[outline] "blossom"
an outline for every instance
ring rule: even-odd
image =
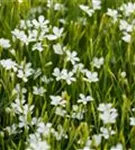
[[[77,52],[75,51],[72,52],[68,50],[67,52],[66,50],[67,60],[68,62],[69,60],[72,64],[73,65],[80,60],[77,56]]]
[[[51,134],[52,124],[48,122],[48,123],[45,124],[44,122],[40,122],[39,124],[38,122],[37,128],[37,132],[44,135],[45,136],[49,136],[50,132]]]
[[[111,149],[109,150],[123,150],[122,144],[120,143],[119,143],[115,146],[111,147]]]
[[[84,73],[85,71],[84,72],[85,68],[84,70],[84,64],[80,63],[75,63],[77,64],[74,64],[72,72],[75,73],[79,72]]]
[[[50,34],[46,35],[46,38],[51,41],[55,40],[59,38],[63,35],[64,28],[53,27],[53,34]]]
[[[28,145],[26,149],[27,150],[38,150],[36,149],[43,150],[49,150],[50,149],[50,145],[44,140],[41,140],[40,136],[38,136],[38,137],[33,134],[30,134],[30,139],[28,139]]]
[[[94,10],[89,8],[88,6],[84,5],[79,5],[80,9],[82,10],[89,15],[90,18],[94,13]]]
[[[86,96],[85,98],[85,95],[81,93],[80,96],[79,94],[80,100],[79,98],[77,102],[79,103],[83,103],[85,105],[88,103],[86,102],[93,101],[93,98],[90,96]]]
[[[73,82],[77,80],[73,77],[74,73],[72,71],[68,72],[66,72],[68,71],[64,69],[63,71],[62,69],[62,79],[64,79],[67,83],[69,85]]]
[[[107,110],[110,110],[112,106],[112,104],[110,103],[107,104],[101,103],[98,108],[99,111],[103,112]]]
[[[103,127],[100,128],[101,136],[102,136],[106,139],[109,139],[110,135],[114,135],[116,132],[115,131],[110,128],[112,127],[107,128]]]
[[[53,46],[54,51],[56,54],[63,55],[64,54],[61,44],[56,44],[54,45]]]
[[[18,66],[16,62],[12,61],[9,57],[9,59],[4,59],[0,60],[0,65],[3,65],[1,66],[7,70],[13,69],[16,73],[17,69],[17,65]]]
[[[67,139],[68,137],[68,136],[65,132],[63,127],[61,127],[63,126],[59,124],[57,127],[58,131],[59,132],[55,131],[54,130],[53,134],[56,138],[57,141],[59,141],[63,138]]]
[[[104,58],[102,57],[100,58],[94,57],[93,62],[93,66],[99,69],[103,64],[104,62]]]
[[[54,70],[53,74],[56,78],[56,81],[58,81],[62,79],[63,75],[59,68],[54,68]]]
[[[44,96],[44,94],[46,91],[47,90],[42,87],[39,87],[33,86],[33,94],[35,95]]]
[[[42,44],[41,42],[34,44],[32,48],[32,51],[39,50],[37,51],[41,52],[45,49],[43,49]]]
[[[0,38],[0,47],[7,49],[7,48],[11,47],[10,42],[8,39]]]
[[[19,116],[19,125],[18,123],[19,128],[24,128],[24,127],[28,129],[29,129],[29,125],[27,124],[29,124],[27,116],[21,115],[23,116]]]
[[[121,31],[126,32],[132,32],[133,28],[133,25],[129,24],[126,20],[121,19],[120,21],[119,28]]]
[[[63,10],[65,9],[64,5],[59,3],[56,3],[54,6],[54,10],[58,11]]]
[[[95,146],[98,147],[101,143],[101,138],[102,138],[100,134],[96,135],[94,135],[92,136],[92,140]]]
[[[120,8],[121,12],[122,10],[124,14],[127,18],[128,17],[133,13],[134,13],[135,9],[135,3],[130,2],[126,4],[123,4]]]
[[[131,35],[129,33],[125,32],[123,33],[124,35],[122,38],[122,40],[126,42],[126,43],[130,43],[131,41]]]
[[[130,124],[131,126],[135,126],[135,117],[130,117]]]
[[[123,79],[126,78],[126,72],[124,71],[120,73],[120,75]]]
[[[59,105],[64,107],[66,103],[66,99],[65,101],[61,96],[54,96],[52,95],[50,96],[51,100],[51,105],[58,106]]]
[[[69,73],[67,69],[62,69],[61,72],[59,68],[55,68],[53,74],[55,76],[57,81],[61,80],[65,80],[69,86],[73,81],[75,81],[77,80],[73,77],[74,73],[70,71]]]
[[[114,9],[109,8],[108,7],[107,12],[106,14],[111,17],[112,17],[112,18],[114,22],[115,23],[118,19],[118,11]]]
[[[53,81],[53,78],[50,77],[49,79],[46,75],[44,75],[41,77],[41,81],[47,84],[48,84]]]
[[[31,65],[31,63],[27,63],[27,64],[24,65],[26,66],[20,65],[18,70],[17,73],[17,77],[20,78],[25,82],[29,81],[28,80],[28,77],[32,75],[34,73],[34,69],[31,68],[32,63]]]
[[[37,40],[38,35],[38,31],[34,29],[35,30],[28,30],[28,41],[31,42],[36,42]]]
[[[90,140],[90,136],[87,140],[85,145],[83,149],[79,149],[82,150],[93,150],[90,148],[92,144],[92,140]]]
[[[82,120],[84,116],[84,112],[85,112],[82,108],[77,105],[73,105],[72,107],[73,113],[72,111],[71,117],[74,119]]]
[[[98,77],[98,73],[96,72],[91,72],[87,70],[85,72],[86,76],[87,77],[83,79],[86,81],[87,81],[91,83],[92,82],[97,82],[99,80]]]
[[[34,19],[32,21],[33,24],[36,29],[41,28],[42,29],[46,28],[46,26],[49,22],[49,21],[44,19],[46,18],[42,15],[41,14],[38,18],[38,20]]]
[[[111,124],[115,123],[116,119],[118,115],[117,110],[114,108],[112,108],[112,104],[111,103],[107,104],[103,104],[103,103],[99,105],[98,109],[101,113],[100,114],[100,118],[103,122],[105,124]]]
[[[56,107],[55,114],[63,117],[67,114],[66,110],[60,107]]]
[[[8,132],[9,135],[17,134],[18,133],[17,128],[17,124],[13,124],[10,126],[8,126],[3,129]]]
[[[20,29],[15,29],[15,30],[11,32],[15,38],[19,39],[20,41],[27,45],[29,44],[29,41],[27,36],[24,31],[18,30]]]
[[[98,10],[101,9],[101,0],[92,0],[92,6],[94,10]]]

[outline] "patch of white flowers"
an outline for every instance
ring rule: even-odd
[[[127,43],[130,43],[132,39],[132,34],[133,30],[135,27],[134,17],[131,17],[134,15],[135,7],[135,3],[131,2],[127,2],[129,3],[125,3],[120,6],[117,10],[109,8],[108,7],[107,12],[106,14],[110,17],[112,18],[113,23],[119,23],[119,28],[123,35],[122,38],[123,41]],[[133,19],[130,19],[131,18]]]
[[[83,11],[90,17],[94,14],[96,10],[100,10],[101,8],[101,0],[92,0],[92,7],[86,6],[88,5],[82,5],[84,4],[79,5],[80,9]]]

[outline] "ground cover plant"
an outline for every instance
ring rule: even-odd
[[[29,0],[0,0],[0,150],[135,150],[135,41],[135,1],[123,0]]]

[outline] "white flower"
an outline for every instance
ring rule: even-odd
[[[78,149],[81,150],[93,150],[89,147],[91,147],[92,141],[91,139],[90,141],[90,136],[86,142],[85,147],[82,149]]]
[[[94,10],[98,10],[101,9],[101,0],[92,0],[92,6]]]
[[[18,30],[20,29],[15,29],[15,30],[11,32],[15,38],[19,39],[20,41],[27,45],[29,44],[29,41],[27,36],[24,31]]]
[[[123,150],[122,144],[120,143],[119,143],[115,146],[111,147],[111,149],[109,150]]]
[[[40,33],[38,39],[39,37],[39,41],[43,41],[46,37],[47,34],[49,30],[49,29],[46,25],[46,28],[42,29],[42,31]],[[46,46],[47,48],[47,45]]]
[[[93,141],[95,146],[98,147],[101,143],[101,135],[100,134],[98,135],[93,135],[92,137],[92,141]]]
[[[36,29],[41,28],[42,29],[46,28],[46,25],[50,22],[47,20],[45,20],[45,17],[41,15],[38,17],[38,21],[35,19],[32,20],[32,22],[34,26]]]
[[[112,124],[116,122],[116,119],[118,115],[117,110],[115,108],[111,108],[112,106],[112,104],[108,103],[110,104],[100,104],[98,108],[98,109],[101,113],[100,114],[100,118],[103,122],[105,124]]]
[[[130,124],[131,126],[135,126],[135,117],[130,117]]]
[[[50,34],[46,35],[47,39],[51,41],[55,40],[59,38],[63,35],[64,28],[60,28],[60,29],[57,27],[53,27],[53,34]]]
[[[66,103],[66,99],[65,101],[61,96],[50,96],[50,97],[52,101],[51,100],[51,105],[58,106],[59,105],[64,107]]]
[[[22,66],[18,66],[20,67],[17,73],[17,77],[20,78],[25,82],[29,81],[28,80],[28,77],[32,75],[34,73],[34,69],[31,68],[32,63],[31,65],[31,63],[27,63],[27,64],[24,65],[26,66],[20,65]]]
[[[76,102],[81,103],[83,103],[85,105],[88,103],[86,102],[93,101],[93,98],[90,96],[86,96],[86,98],[84,94],[81,94],[79,95],[80,99]]]
[[[14,113],[18,114],[22,114],[23,112],[23,107],[21,107],[22,104],[24,107],[24,104],[26,100],[24,99],[24,95],[21,100],[21,102],[19,98],[16,99],[15,102],[11,103],[11,109],[12,109]]]
[[[95,57],[93,60],[93,66],[94,66],[99,69],[104,63],[104,58],[103,57],[99,58]]]
[[[41,42],[34,44],[32,48],[32,51],[39,50],[37,51],[41,52],[45,49],[43,49],[42,44]]]
[[[58,130],[58,132],[56,131],[53,133],[56,138],[57,141],[59,141],[63,138],[67,139],[68,137],[66,133],[65,135],[64,127],[63,129],[62,125],[59,124],[57,128]]]
[[[0,41],[0,47],[7,49],[8,48],[11,46],[10,43],[11,42],[7,39],[1,38]]]
[[[125,32],[123,33],[124,35],[122,38],[122,40],[126,42],[126,43],[130,43],[131,41],[131,35],[129,33]]]
[[[65,70],[64,68],[62,71],[62,79],[66,80],[67,84],[69,85],[74,81],[75,81],[77,80],[73,77],[74,73],[70,71],[71,72],[67,72],[66,68]]]
[[[38,30],[28,30],[28,38],[29,42],[36,42],[37,40],[38,34]]]
[[[107,110],[110,110],[112,108],[112,104],[110,103],[107,104],[101,103],[98,108],[99,111],[103,112]]]
[[[17,124],[13,124],[10,126],[8,126],[3,129],[7,131],[9,135],[17,134],[18,133],[17,128]]]
[[[13,93],[18,94],[16,95],[23,94],[27,93],[27,89],[25,88],[21,88],[20,84],[17,83],[15,87],[12,92]]]
[[[73,76],[74,73],[72,72],[68,72],[67,69],[63,69],[61,72],[59,68],[55,68],[53,74],[56,78],[57,81],[61,80],[65,80],[69,86],[73,81],[77,81],[76,80]]]
[[[46,75],[44,75],[41,77],[41,81],[47,84],[48,84],[52,81],[54,80],[50,77],[49,79]]]
[[[53,46],[54,51],[56,54],[63,55],[64,54],[61,44],[56,44],[54,45]]]
[[[115,109],[111,109],[108,113],[108,111],[106,111],[101,114],[100,113],[100,118],[104,123],[105,124],[115,123],[116,121],[116,119],[118,115]]]
[[[76,64],[75,65],[74,63],[72,72],[75,73],[79,72],[84,73],[84,64],[80,63]]]
[[[65,9],[64,5],[59,3],[56,3],[54,6],[54,10],[58,11],[63,10]]]
[[[67,23],[66,22],[66,20],[62,18],[58,20],[60,21],[59,22],[63,24]]]
[[[50,145],[48,145],[48,144],[45,140],[43,141],[38,140],[38,137],[34,143],[34,141],[30,142],[27,148],[25,149],[28,150],[49,150],[50,149]]]
[[[121,19],[120,21],[119,28],[121,31],[128,32],[132,32],[133,28],[133,25],[129,24],[126,20]]]
[[[16,54],[16,53],[14,49],[10,49],[9,51],[14,57]]]
[[[62,109],[64,108],[58,107],[57,106],[55,113],[56,114],[63,117],[67,114],[66,110]]]
[[[126,72],[122,71],[124,72],[121,72],[120,76],[123,78],[126,78]]]
[[[44,96],[44,94],[46,91],[47,90],[42,87],[39,87],[39,88],[35,86],[33,86],[33,94],[35,95]]]
[[[97,82],[99,80],[98,77],[98,73],[96,72],[91,72],[87,70],[85,71],[86,73],[86,77],[88,78],[84,78],[84,80],[90,82],[90,83],[93,82]]]
[[[83,113],[84,112],[73,112],[71,117],[74,119],[82,120],[84,116]]]
[[[112,18],[114,22],[115,23],[118,19],[118,11],[115,9],[108,8],[107,11],[107,13],[106,14],[111,17],[112,17]]]
[[[17,65],[18,67],[17,63],[16,63],[10,59],[2,59],[4,60],[0,60],[0,65],[3,65],[1,66],[7,70],[13,69],[16,73],[17,69]]]
[[[52,128],[52,124],[50,123],[46,123],[46,124],[42,122],[40,122],[39,124],[38,122],[37,128],[37,132],[44,135],[45,136],[49,136],[50,133]]]
[[[102,127],[100,128],[101,134],[105,139],[109,139],[110,135],[114,135],[116,132],[115,131],[111,129],[111,127],[108,128]]]
[[[126,4],[123,4],[120,8],[121,12],[122,10],[124,14],[127,18],[128,17],[133,13],[134,13],[135,9],[135,3],[130,2]]]
[[[62,79],[63,75],[61,72],[59,68],[55,68],[53,74],[56,78],[56,81],[58,81]]]
[[[80,60],[77,56],[77,52],[75,51],[72,52],[68,50],[67,52],[66,50],[67,60],[68,62],[69,60],[72,64],[73,65]]]
[[[82,108],[77,105],[73,105],[72,108],[73,111],[71,117],[74,119],[82,120],[84,116],[84,112],[85,112]]]
[[[28,129],[29,129],[27,116],[22,116],[24,115],[20,116],[19,117],[19,126],[18,124],[19,128],[23,128],[24,127]]]
[[[89,15],[90,18],[94,13],[94,10],[89,8],[88,6],[84,5],[79,5],[80,9],[82,10]]]
[[[20,23],[19,28],[25,30],[28,28],[34,27],[33,26],[30,20],[25,20],[27,21],[23,20],[20,20]]]

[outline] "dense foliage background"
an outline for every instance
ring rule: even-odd
[[[123,0],[0,0],[0,149],[3,150],[67,150],[122,150],[135,149],[135,1]]]

